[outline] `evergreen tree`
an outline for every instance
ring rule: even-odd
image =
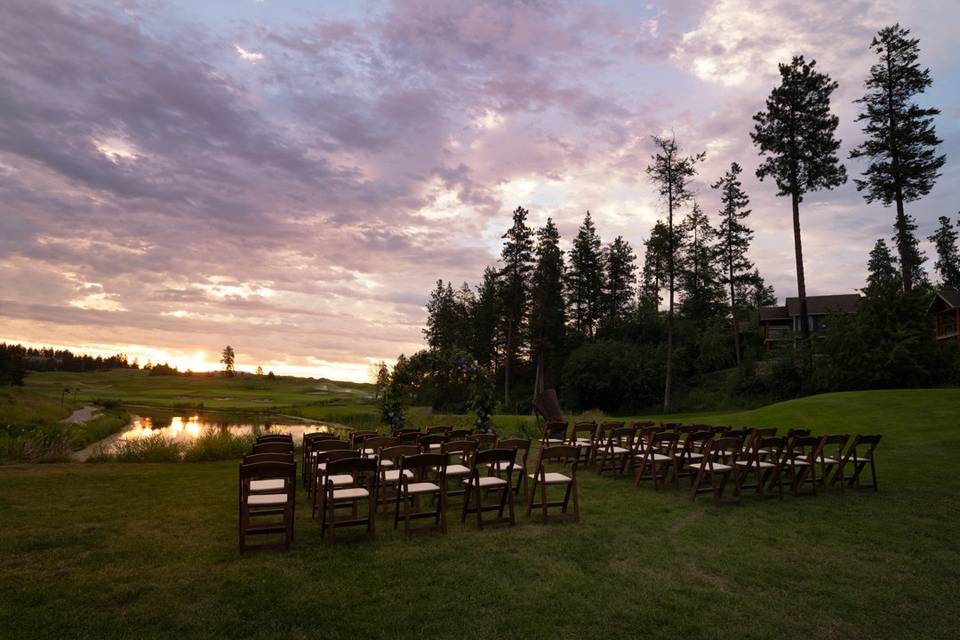
[[[497,329],[500,299],[498,274],[496,270],[489,266],[485,269],[482,281],[476,292],[476,301],[473,308],[472,319],[472,330],[473,340],[471,348],[472,355],[482,367],[492,371],[496,370],[497,336]]]
[[[224,366],[223,372],[226,377],[234,377],[235,373],[235,353],[233,348],[229,344],[223,349],[220,361]],[[151,369],[152,367],[148,361],[148,365]]]
[[[810,330],[808,316],[800,224],[799,205],[805,193],[822,189],[831,189],[844,183],[848,176],[836,153],[840,143],[834,135],[840,120],[830,112],[830,96],[838,85],[825,74],[815,71],[815,61],[806,62],[802,56],[795,56],[790,64],[779,64],[781,84],[772,91],[766,102],[766,111],[759,112],[754,117],[756,124],[751,136],[762,157],[766,156],[756,173],[760,180],[772,176],[782,196],[790,196],[792,201],[795,254],[802,337],[808,339]]]
[[[500,319],[504,343],[504,405],[510,407],[510,388],[513,366],[523,345],[523,332],[526,327],[531,274],[533,267],[533,233],[526,221],[529,211],[521,207],[517,207],[513,214],[513,225],[502,237],[505,241],[501,255],[502,267],[499,274],[501,310]]]
[[[622,319],[629,312],[633,298],[637,280],[636,275],[636,257],[630,244],[622,236],[618,236],[604,251],[606,276],[604,285],[604,311],[607,323],[614,323]]]
[[[698,326],[702,326],[716,317],[720,309],[722,297],[717,266],[717,252],[714,243],[716,232],[711,226],[708,218],[695,201],[691,213],[687,215],[682,224],[685,241],[681,247],[679,287],[682,296],[681,309],[684,315],[693,320]]]
[[[938,220],[941,226],[927,239],[935,245],[938,257],[934,267],[939,275],[942,286],[960,289],[960,252],[957,245],[958,235],[956,229],[947,216],[940,216]]]
[[[743,190],[740,175],[743,169],[734,161],[727,172],[711,187],[720,191],[721,198],[720,223],[717,229],[717,249],[722,267],[719,274],[720,283],[728,288],[731,322],[733,330],[736,361],[738,367],[742,366],[742,357],[739,332],[737,324],[738,312],[744,301],[737,293],[750,278],[753,265],[747,255],[754,232],[744,224],[751,212],[749,205],[749,198]]]
[[[581,333],[592,338],[594,334],[596,322],[602,314],[603,291],[603,258],[600,238],[593,223],[590,212],[588,210],[573,242],[569,257],[570,262],[567,274],[568,301],[570,305],[574,328]]]
[[[644,242],[644,261],[641,273],[641,281],[639,297],[640,306],[649,308],[656,312],[662,300],[661,292],[665,283],[666,263],[666,256],[669,243],[669,232],[666,225],[659,219],[654,225],[649,236]]]
[[[696,173],[696,165],[705,158],[705,152],[690,156],[683,156],[674,136],[669,138],[654,136],[653,141],[658,151],[652,158],[652,163],[647,168],[647,173],[657,187],[659,194],[667,203],[667,245],[665,249],[665,271],[668,294],[667,341],[664,394],[664,409],[669,409],[671,402],[673,362],[674,307],[676,290],[678,245],[674,215],[681,206],[693,196],[689,188],[689,181]]]
[[[909,37],[910,31],[897,24],[881,29],[869,45],[878,55],[878,62],[872,66],[866,83],[867,93],[855,102],[864,106],[856,121],[865,122],[863,130],[867,138],[849,154],[851,158],[866,158],[870,160],[862,179],[855,179],[858,190],[865,191],[864,198],[869,204],[878,199],[884,206],[896,205],[895,240],[899,254],[903,290],[909,292],[916,283],[917,269],[924,259],[918,248],[913,220],[904,210],[904,203],[914,201],[930,192],[945,161],[945,155],[935,155],[935,147],[942,142],[936,136],[932,117],[940,113],[938,109],[919,107],[912,99],[931,85],[929,69],[919,67],[919,39]]]
[[[767,306],[776,305],[777,299],[773,285],[767,285],[757,269],[754,270],[741,293],[736,294],[738,299],[748,300],[758,311],[762,307]]]
[[[536,363],[536,378],[534,386],[534,395],[539,394],[545,387],[547,374],[545,361],[550,353],[560,347],[564,339],[566,316],[565,312],[564,291],[565,265],[563,252],[559,245],[560,237],[559,230],[552,220],[548,218],[546,224],[537,231],[536,264],[533,272],[531,297],[530,330]]]
[[[886,300],[897,295],[902,282],[895,259],[891,253],[885,241],[881,238],[877,240],[869,255],[867,268],[868,272],[866,286],[863,291],[866,296],[871,299]]]

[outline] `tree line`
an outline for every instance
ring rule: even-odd
[[[588,210],[567,252],[560,249],[560,234],[552,218],[535,230],[528,225],[529,210],[517,206],[505,235],[498,266],[486,268],[478,287],[438,281],[428,300],[425,336],[431,356],[402,357],[397,364],[406,379],[421,380],[418,400],[441,406],[445,401],[427,381],[444,378],[444,353],[466,354],[494,374],[506,410],[524,409],[529,399],[549,385],[562,388],[570,405],[587,407],[650,406],[653,399],[669,410],[677,388],[690,389],[701,375],[736,365],[741,385],[748,386],[760,351],[755,311],[777,300],[750,259],[750,199],[741,182],[742,166],[736,161],[710,185],[719,195],[721,207],[713,214],[703,211],[691,186],[706,153],[685,153],[676,137],[653,136],[654,153],[645,170],[665,209],[645,240],[641,266],[631,244],[619,236],[605,245]],[[916,233],[917,225],[905,206],[930,193],[944,163],[933,121],[939,110],[918,105],[915,98],[931,85],[930,72],[919,64],[919,42],[908,29],[895,25],[881,29],[869,45],[876,57],[865,82],[865,94],[857,101],[864,139],[849,155],[867,162],[855,184],[867,203],[894,207],[893,251],[879,238],[870,259],[870,276],[865,290],[869,308],[900,309],[882,319],[873,317],[878,330],[897,333],[896,322],[909,317],[910,339],[920,353],[930,346],[929,324],[922,326],[930,285]],[[848,174],[839,156],[838,117],[831,112],[831,97],[838,84],[800,54],[779,65],[780,79],[753,120],[751,138],[761,159],[755,175],[762,181],[773,180],[779,196],[789,198],[801,323],[800,362],[785,358],[788,379],[813,375],[800,214],[805,195],[846,183]],[[936,270],[945,286],[960,285],[956,229],[948,217],[941,217],[939,229],[929,238],[937,248]],[[817,349],[842,348],[835,337],[818,343]],[[916,366],[937,369],[931,355]]]

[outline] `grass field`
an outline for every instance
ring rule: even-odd
[[[829,394],[733,414],[696,416],[699,422],[812,427],[821,432],[877,432],[885,436],[878,452],[880,492],[759,501],[746,496],[740,505],[716,505],[702,498],[692,504],[684,492],[637,489],[629,482],[582,473],[582,523],[544,526],[522,516],[516,528],[478,531],[455,523],[447,536],[402,537],[381,518],[377,539],[324,545],[301,495],[293,550],[239,555],[236,549],[236,463],[7,466],[0,469],[0,626],[4,638],[164,638],[187,637],[274,638],[622,638],[655,637],[714,638],[957,638],[960,592],[960,390],[921,390]]]

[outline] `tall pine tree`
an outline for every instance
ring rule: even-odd
[[[605,322],[612,324],[624,319],[631,307],[637,280],[636,275],[636,256],[630,244],[621,236],[617,236],[611,244],[606,247],[604,253],[605,263],[604,304]]]
[[[567,271],[567,279],[568,301],[574,328],[581,333],[592,338],[595,330],[596,324],[602,313],[603,293],[603,259],[601,241],[588,210],[573,242],[569,255],[569,267]]]
[[[484,271],[482,282],[477,288],[476,295],[476,301],[473,308],[472,319],[473,340],[471,351],[474,357],[480,365],[495,373],[497,366],[497,331],[499,312],[499,278],[496,270],[488,266]]]
[[[654,225],[649,236],[644,242],[644,260],[641,272],[641,281],[639,295],[639,303],[641,307],[648,307],[655,312],[663,300],[661,294],[666,278],[666,256],[669,243],[667,226],[659,219]]]
[[[504,407],[510,407],[510,388],[512,373],[524,340],[524,331],[526,327],[531,275],[533,267],[533,233],[526,221],[529,212],[522,207],[518,207],[513,213],[513,225],[502,237],[505,241],[501,255],[502,267],[499,274],[501,301],[501,313],[500,318],[504,349]]]
[[[879,301],[887,300],[896,296],[901,286],[901,280],[896,261],[883,238],[877,240],[869,255],[867,267],[868,274],[865,287],[863,291],[867,298]]]
[[[548,371],[547,364],[551,354],[561,347],[564,338],[566,318],[564,295],[564,284],[565,272],[564,255],[559,245],[560,239],[559,229],[549,217],[545,225],[537,230],[536,265],[533,272],[532,283],[530,321],[530,330],[536,366],[534,390],[535,396],[544,390],[548,381],[553,382],[553,371]]]
[[[742,366],[742,351],[737,320],[739,310],[744,301],[737,295],[750,278],[750,270],[754,267],[747,255],[754,232],[745,223],[751,212],[749,208],[749,198],[743,190],[740,176],[742,169],[738,163],[732,162],[729,170],[711,187],[721,193],[720,224],[717,229],[717,249],[722,268],[720,270],[720,282],[727,287],[729,297],[728,301],[734,338],[736,361],[738,367]]]
[[[943,286],[960,289],[960,252],[957,245],[958,233],[948,216],[940,216],[938,220],[941,226],[927,239],[935,245],[938,257],[935,264],[935,268],[940,277],[940,281]]]
[[[919,39],[909,38],[910,31],[897,24],[883,29],[875,36],[870,45],[878,57],[878,62],[872,66],[866,83],[867,93],[855,102],[864,106],[856,121],[865,122],[863,130],[867,138],[850,153],[850,158],[866,158],[870,161],[861,179],[855,179],[858,190],[865,191],[864,198],[869,204],[878,199],[884,206],[896,205],[895,240],[899,254],[903,289],[910,292],[920,274],[918,268],[924,259],[918,248],[913,218],[905,212],[904,203],[914,201],[931,192],[946,156],[934,154],[939,143],[932,118],[939,113],[938,109],[920,107],[912,100],[931,85],[929,69],[919,67]]]
[[[771,176],[779,188],[778,195],[791,197],[798,292],[802,337],[808,339],[810,330],[807,308],[806,287],[803,261],[799,206],[805,193],[822,189],[831,189],[847,181],[846,171],[836,154],[841,142],[834,135],[840,119],[830,112],[830,96],[838,85],[825,74],[815,71],[816,61],[806,62],[802,56],[795,56],[789,64],[780,64],[781,85],[773,89],[766,101],[766,110],[753,116],[756,123],[751,138],[764,159],[756,173],[760,181]]]
[[[682,295],[681,310],[684,315],[700,326],[715,318],[720,310],[722,297],[717,266],[717,251],[714,243],[716,233],[698,203],[694,202],[692,210],[683,221],[682,226],[686,241],[681,248],[680,289]]]
[[[666,283],[668,292],[667,339],[664,394],[664,409],[669,409],[671,403],[673,366],[674,310],[677,279],[677,260],[679,248],[674,217],[682,205],[693,196],[689,188],[689,181],[696,173],[696,165],[705,158],[705,152],[689,156],[683,156],[674,136],[669,138],[654,136],[653,141],[657,151],[652,157],[652,163],[645,169],[667,206],[667,245],[665,249],[665,257]]]

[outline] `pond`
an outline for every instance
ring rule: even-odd
[[[149,438],[157,436],[188,445],[203,435],[213,433],[228,433],[239,436],[255,433],[260,434],[291,434],[296,445],[301,444],[305,433],[333,433],[343,437],[350,429],[334,423],[315,423],[307,424],[272,422],[250,422],[242,418],[216,419],[195,414],[191,415],[153,416],[131,415],[131,420],[125,429],[75,454],[77,459],[84,460],[96,451],[111,452],[117,443],[127,440]]]

